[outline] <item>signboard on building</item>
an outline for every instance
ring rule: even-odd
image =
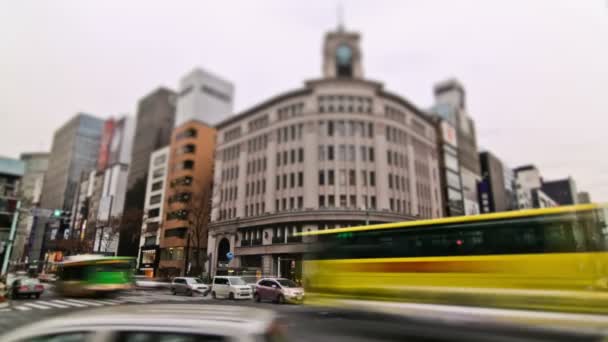
[[[458,147],[457,140],[457,136],[455,128],[446,121],[442,121],[440,125],[443,142],[454,147]]]
[[[106,168],[108,164],[110,151],[110,144],[112,139],[114,128],[114,119],[109,119],[105,121],[102,134],[98,156],[97,163],[97,169],[102,170]]]

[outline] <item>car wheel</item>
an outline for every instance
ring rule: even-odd
[[[285,302],[285,297],[281,294],[279,294],[277,298],[277,303],[280,304],[284,304]]]
[[[255,293],[254,296],[254,301],[259,303],[261,300],[261,298],[259,294],[257,293]]]
[[[192,297],[193,295],[193,291],[189,289],[186,293],[186,295]]]
[[[36,299],[39,299],[41,295],[42,294],[35,294]]]
[[[229,297],[230,300],[234,300],[235,298],[234,293],[232,292],[230,292]]]
[[[175,290],[176,289],[171,289],[171,291],[172,295],[176,295],[177,294]]]
[[[217,299],[216,292],[214,291],[212,291],[212,297],[213,299]]]

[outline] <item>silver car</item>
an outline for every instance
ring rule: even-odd
[[[171,291],[173,295],[180,294],[191,296],[197,294],[201,294],[205,297],[210,291],[210,286],[206,284],[198,278],[190,277],[177,277],[172,280],[171,286]]]
[[[278,325],[276,315],[271,311],[255,308],[212,305],[164,304],[166,305],[132,305],[109,307],[77,312],[27,325],[1,336],[0,341],[6,342],[29,341],[68,341],[72,342],[97,341],[186,341],[284,341],[283,329]]]

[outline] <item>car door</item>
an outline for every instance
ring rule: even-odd
[[[271,281],[267,280],[264,280],[260,282],[260,298],[263,299],[269,299],[269,290],[270,292],[269,283]]]
[[[279,285],[276,281],[272,280],[269,280],[268,283],[268,299],[275,300],[280,290],[280,286]]]
[[[223,296],[224,288],[224,283],[225,279],[223,278],[216,277],[215,279],[214,277],[213,291],[215,292],[216,296]]]
[[[176,292],[179,293],[184,293],[185,291],[185,279],[179,278],[177,279],[176,280]]]

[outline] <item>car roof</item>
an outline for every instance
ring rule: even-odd
[[[272,311],[257,308],[221,305],[162,304],[151,304],[149,305],[125,305],[87,310],[60,316],[22,327],[10,333],[0,337],[2,341],[20,340],[32,336],[31,332],[50,333],[66,329],[91,330],[125,330],[129,331],[140,329],[160,330],[170,332],[185,332],[226,336],[238,336],[264,333],[277,317]]]
[[[243,278],[240,276],[216,276],[213,278]]]

